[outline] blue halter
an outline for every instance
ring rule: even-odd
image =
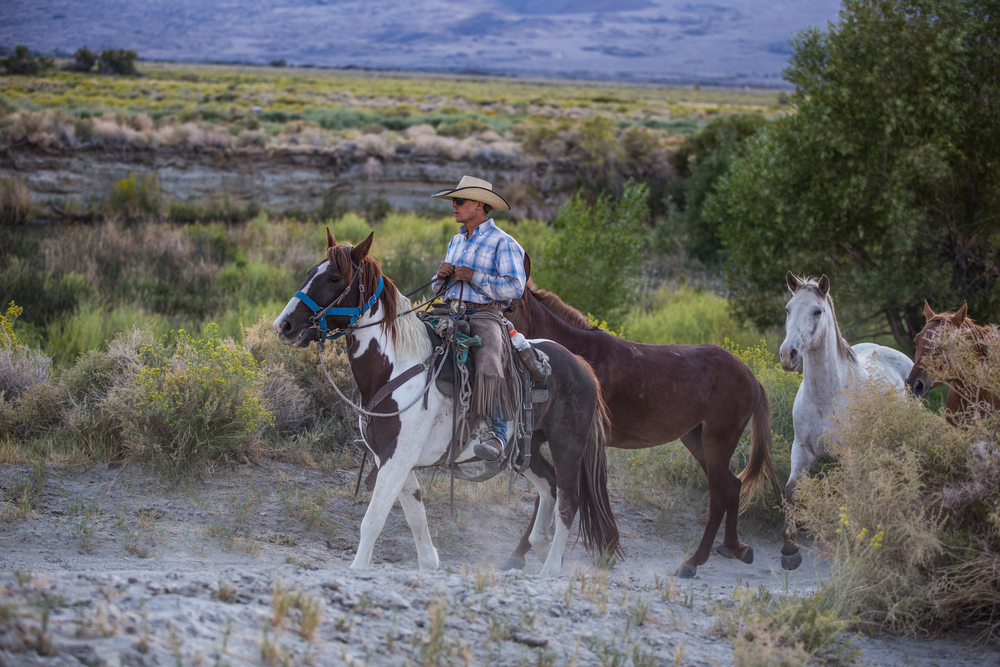
[[[334,340],[351,332],[356,328],[356,320],[373,307],[383,290],[384,282],[383,277],[380,276],[377,287],[373,295],[357,307],[333,307],[340,299],[324,309],[319,307],[313,299],[301,291],[297,291],[294,296],[311,309],[314,314],[313,320],[316,324],[322,340]],[[348,327],[330,331],[327,326],[327,316],[343,315],[351,317]],[[364,291],[363,284],[359,284],[362,295]]]

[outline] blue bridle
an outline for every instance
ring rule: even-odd
[[[377,287],[374,294],[357,307],[334,307],[347,292],[325,308],[319,307],[314,300],[303,292],[298,291],[293,295],[311,309],[314,315],[311,319],[314,323],[314,327],[318,329],[321,340],[333,340],[350,333],[357,328],[356,321],[366,312],[373,307],[383,290],[384,284],[383,276],[380,276]],[[327,328],[327,316],[345,315],[351,318],[348,326],[332,331]],[[364,288],[363,282],[359,281],[359,287],[363,300]]]

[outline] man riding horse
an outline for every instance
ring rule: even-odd
[[[507,323],[502,313],[512,300],[521,297],[525,286],[524,251],[514,238],[496,226],[489,215],[492,210],[507,211],[510,205],[487,181],[464,175],[457,187],[432,193],[431,197],[451,200],[456,222],[463,225],[449,243],[445,260],[439,266],[432,286],[435,292],[449,284],[444,294],[450,315],[468,322],[471,335],[482,339],[482,348],[472,348],[477,374],[471,406],[471,415],[483,417],[491,424],[492,430],[474,449],[475,456],[492,463],[501,457],[507,442],[507,418],[513,415],[518,406],[516,391],[503,370],[510,367],[509,348],[504,339],[508,336]]]

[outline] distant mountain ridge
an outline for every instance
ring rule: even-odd
[[[709,4],[665,0],[416,0],[406,3],[383,0],[276,0],[267,4],[242,0],[172,0],[162,3],[115,0],[7,0],[0,25],[0,45],[26,44],[39,51],[72,51],[85,44],[92,48],[131,48],[147,59],[260,63],[284,58],[289,64],[407,70],[476,71],[484,73],[670,82],[700,82],[736,85],[782,85],[781,71],[787,64],[792,34],[805,27],[836,20],[840,2],[832,0],[753,2],[746,0],[715,0]]]

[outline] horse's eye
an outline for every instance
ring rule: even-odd
[[[818,317],[822,315],[822,310],[820,309],[816,309],[815,311],[814,309],[813,315],[814,317]]]

